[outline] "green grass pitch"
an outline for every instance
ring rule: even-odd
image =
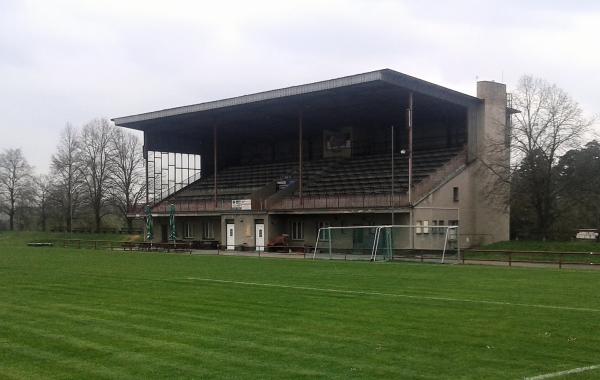
[[[120,379],[159,378],[217,378],[458,379],[516,379],[600,364],[600,271],[482,267],[476,266],[348,262],[132,253],[54,248],[31,248],[0,233],[0,378],[32,379],[63,378],[101,378]],[[565,377],[572,379],[600,379],[600,368]]]

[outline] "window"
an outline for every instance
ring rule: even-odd
[[[364,242],[364,233],[363,229],[353,229],[353,245],[362,245]]]
[[[194,235],[193,230],[193,224],[188,222],[187,221],[184,225],[184,238],[193,238]]]
[[[453,200],[454,202],[458,202],[459,200],[459,188],[457,187],[453,187]]]
[[[450,229],[448,233],[449,239],[453,241],[457,239],[457,229]],[[449,220],[448,223],[449,226],[457,226],[459,225],[459,221],[457,220]]]
[[[203,238],[206,239],[214,239],[214,223],[210,221],[208,221],[204,223],[203,228]]]
[[[443,234],[441,235],[445,234],[446,230],[443,228],[438,228],[438,234]],[[438,222],[438,226],[444,226],[445,224],[444,220],[439,220]]]
[[[423,222],[419,220],[417,220],[416,223],[417,227],[416,228],[416,234],[421,234],[422,232],[422,228]]]
[[[303,222],[301,221],[294,221],[290,222],[290,229],[291,233],[290,236],[291,240],[304,240],[303,226]]]
[[[429,222],[428,220],[424,220],[423,223],[423,234],[429,234]]]
[[[315,231],[315,235],[318,235],[320,229],[323,228],[330,227],[330,223],[321,221],[322,222],[317,222],[315,226],[316,227]],[[319,238],[320,241],[328,241],[331,233],[331,230],[323,230],[325,231],[321,231]]]

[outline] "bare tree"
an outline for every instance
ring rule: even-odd
[[[134,135],[118,129],[112,134],[111,147],[113,161],[111,181],[111,195],[114,205],[120,213],[126,222],[128,230],[131,231],[132,227],[132,219],[127,217],[128,211],[140,202],[145,193],[144,166],[144,162],[141,141]]]
[[[56,153],[51,157],[51,169],[54,180],[54,190],[52,193],[53,203],[57,204],[68,231],[72,230],[73,222],[73,217],[79,208],[83,184],[82,157],[78,132],[71,124],[67,123],[61,134]]]
[[[517,87],[513,94],[513,107],[521,112],[514,115],[514,120],[510,133],[511,169],[504,171],[510,176],[505,180],[515,182],[514,175],[520,176],[518,189],[513,187],[512,197],[524,197],[535,213],[535,231],[541,237],[546,238],[552,225],[557,217],[556,198],[560,190],[557,180],[558,172],[555,168],[560,155],[572,148],[580,146],[584,135],[595,120],[585,118],[581,107],[566,92],[555,85],[528,75],[521,78]]]
[[[32,187],[31,182],[32,168],[27,162],[20,148],[16,149],[7,149],[0,153],[0,194],[5,200],[5,202],[0,210],[7,214],[9,218],[9,229],[14,230],[15,215],[17,207],[26,203],[30,199]]]
[[[112,141],[115,129],[107,119],[95,119],[84,125],[81,132],[81,148],[82,162],[81,173],[82,173],[88,202],[93,214],[93,218],[96,231],[100,230],[102,219],[108,212],[107,205],[108,197],[111,192],[109,188],[111,184],[111,177],[113,161]]]
[[[36,208],[37,208],[39,218],[38,221],[42,231],[46,231],[49,217],[50,209],[50,197],[54,186],[52,176],[46,175],[40,175],[34,179],[35,191],[35,197],[34,199]]]

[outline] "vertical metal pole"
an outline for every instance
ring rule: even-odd
[[[329,254],[331,260],[332,258],[332,250],[331,233],[331,229],[329,226],[327,229],[327,235],[329,250]]]
[[[393,259],[393,238],[392,240],[393,234],[393,227],[388,228],[390,229],[386,229],[386,233],[388,244],[388,261],[392,261]]]
[[[412,91],[409,95],[408,121],[408,155],[409,153],[408,162],[408,199],[409,205],[412,205],[412,180],[413,148],[413,95]]]
[[[395,179],[394,176],[395,172],[394,161],[394,125],[392,125],[391,128],[391,224],[394,225],[395,223],[395,216],[394,212],[395,204],[395,190],[394,183]]]
[[[301,110],[298,118],[299,140],[299,193],[300,205],[303,205],[303,140],[303,115]]]
[[[449,234],[449,228],[446,228],[446,232],[445,237],[443,250],[441,262],[443,265],[445,258],[445,256],[447,245]]]
[[[461,253],[460,246],[460,208],[457,208],[457,212],[458,226],[456,230],[456,235],[457,253],[458,259],[460,260]]]
[[[321,232],[321,227],[318,231],[318,232],[316,240],[315,247],[313,255],[313,261],[316,257],[318,246],[319,239]]]
[[[217,139],[217,128],[216,124],[214,125],[213,126],[213,160],[214,166],[213,170],[214,184],[214,200],[215,208],[217,208],[217,200],[218,196],[217,189]]]
[[[408,202],[410,210],[409,218],[410,220],[410,225],[412,226],[414,222],[413,208],[412,201],[412,171],[413,149],[413,94],[414,93],[410,92],[408,102],[408,126],[407,124],[408,132],[408,196]],[[411,232],[411,248],[414,249],[414,229],[410,226]]]

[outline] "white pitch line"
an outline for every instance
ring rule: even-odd
[[[574,307],[538,304],[515,303],[500,301],[479,300],[443,297],[413,295],[365,291],[361,291],[338,289],[309,287],[278,284],[249,282],[206,278],[190,277],[185,278],[189,280],[209,282],[253,286],[279,288],[324,292],[338,293],[360,295],[367,295],[416,299],[421,299],[438,301],[455,302],[495,305],[508,306],[527,307],[545,309],[561,310],[600,313],[600,309]]]
[[[600,369],[600,365],[593,365],[591,366],[581,367],[563,371],[552,373],[544,374],[536,376],[523,378],[525,380],[541,380],[559,377],[583,372],[598,369]]]

